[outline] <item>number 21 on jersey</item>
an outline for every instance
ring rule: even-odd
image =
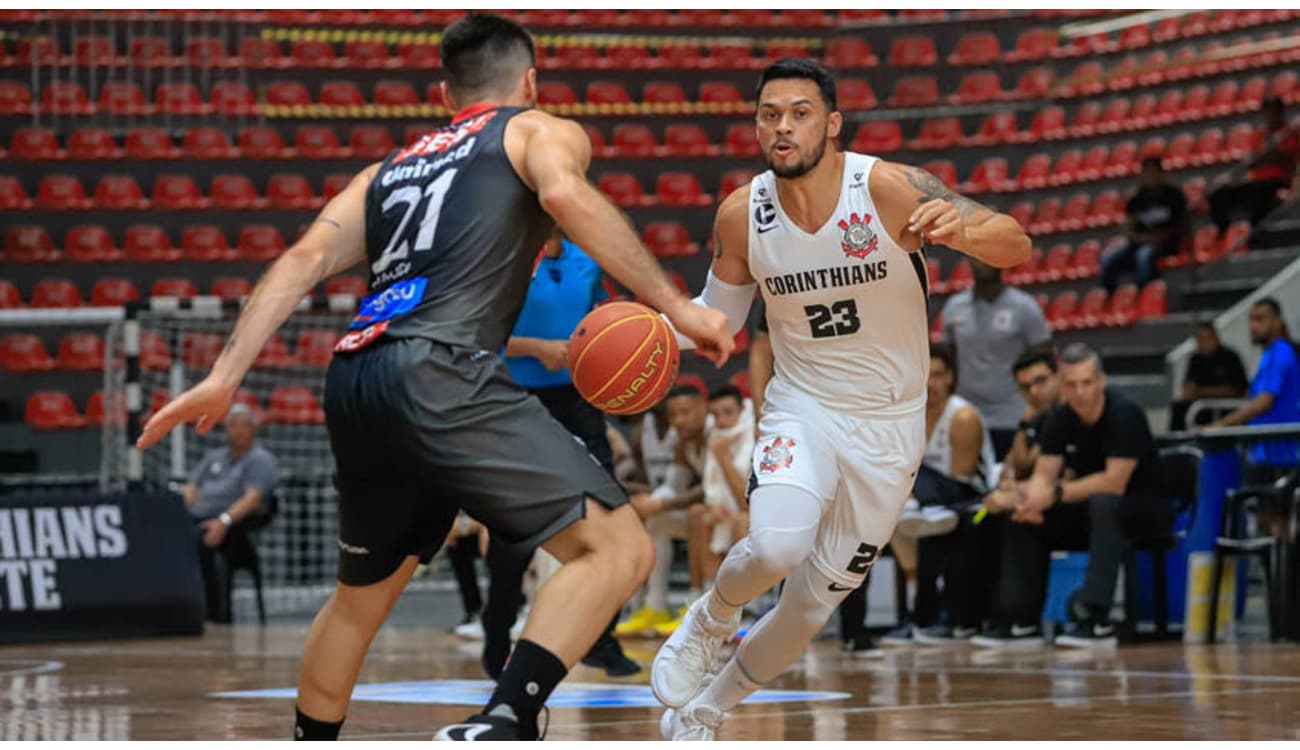
[[[407,186],[394,190],[383,203],[381,209],[386,213],[399,204],[405,206],[403,214],[386,248],[371,266],[372,274],[381,274],[395,262],[406,259],[413,252],[429,251],[433,246],[441,209],[446,194],[458,170],[450,168],[422,190],[416,186]],[[427,202],[412,249],[412,244],[406,237],[408,225],[413,215],[427,197]]]

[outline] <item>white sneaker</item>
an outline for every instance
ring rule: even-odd
[[[909,501],[895,528],[900,535],[910,538],[922,538],[945,535],[956,529],[959,520],[956,512],[944,506],[911,507],[911,501]]]
[[[699,705],[679,709],[667,708],[661,718],[660,729],[663,739],[673,741],[714,741],[717,732],[726,716],[725,712],[711,706]]]
[[[469,640],[482,641],[485,637],[483,627],[478,617],[475,617],[469,621],[456,626],[453,631],[456,636]]]
[[[681,708],[696,695],[709,675],[717,671],[719,653],[725,643],[731,640],[739,626],[740,618],[738,611],[728,622],[717,622],[707,611],[708,594],[696,600],[688,609],[679,626],[661,647],[655,657],[651,672],[651,687],[657,699],[667,707]]]

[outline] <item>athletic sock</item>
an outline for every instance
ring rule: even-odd
[[[718,622],[728,622],[741,607],[727,602],[722,598],[715,587],[710,590],[706,602],[706,607],[707,613],[710,617]]]
[[[301,709],[295,706],[296,716],[294,734],[294,740],[317,741],[333,741],[337,740],[344,719],[335,722],[327,722],[312,718],[303,713]]]
[[[515,647],[492,695],[485,709],[484,714],[501,704],[510,705],[524,733],[536,733],[537,717],[552,692],[567,673],[567,669],[558,657],[540,645],[528,640],[520,640]]]

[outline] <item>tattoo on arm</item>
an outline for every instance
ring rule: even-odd
[[[716,229],[713,232],[712,236],[714,247],[713,257],[715,261],[723,258],[723,247]]]
[[[905,171],[906,178],[911,185],[921,193],[920,204],[935,199],[947,200],[955,207],[962,218],[968,218],[980,210],[992,211],[981,204],[958,194],[950,189],[937,177],[922,169],[914,167],[907,167]]]
[[[317,222],[327,223],[333,226],[337,229],[342,229],[341,224],[338,222],[332,219],[324,217],[318,217]]]

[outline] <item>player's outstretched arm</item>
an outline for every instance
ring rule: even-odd
[[[1028,261],[1032,248],[1031,240],[1016,220],[953,191],[938,178],[921,168],[895,163],[885,163],[871,175],[873,195],[887,196],[893,226],[886,225],[906,247],[911,242],[942,244],[1000,269],[1015,266]]]
[[[695,342],[701,353],[718,364],[722,364],[735,346],[721,314],[694,305],[673,285],[655,259],[643,245],[628,219],[590,183],[586,176],[590,158],[590,142],[585,132],[574,122],[539,113],[522,114],[519,133],[524,140],[521,176],[538,194],[542,206],[557,222],[567,235],[616,279],[668,316],[676,328]]]
[[[179,423],[195,422],[200,435],[206,433],[228,410],[235,391],[265,343],[289,316],[302,298],[321,281],[365,259],[365,194],[378,165],[373,165],[357,175],[343,191],[328,203],[305,234],[270,267],[248,298],[224,349],[206,378],[172,401],[148,420],[137,443],[140,448],[152,445]]]

